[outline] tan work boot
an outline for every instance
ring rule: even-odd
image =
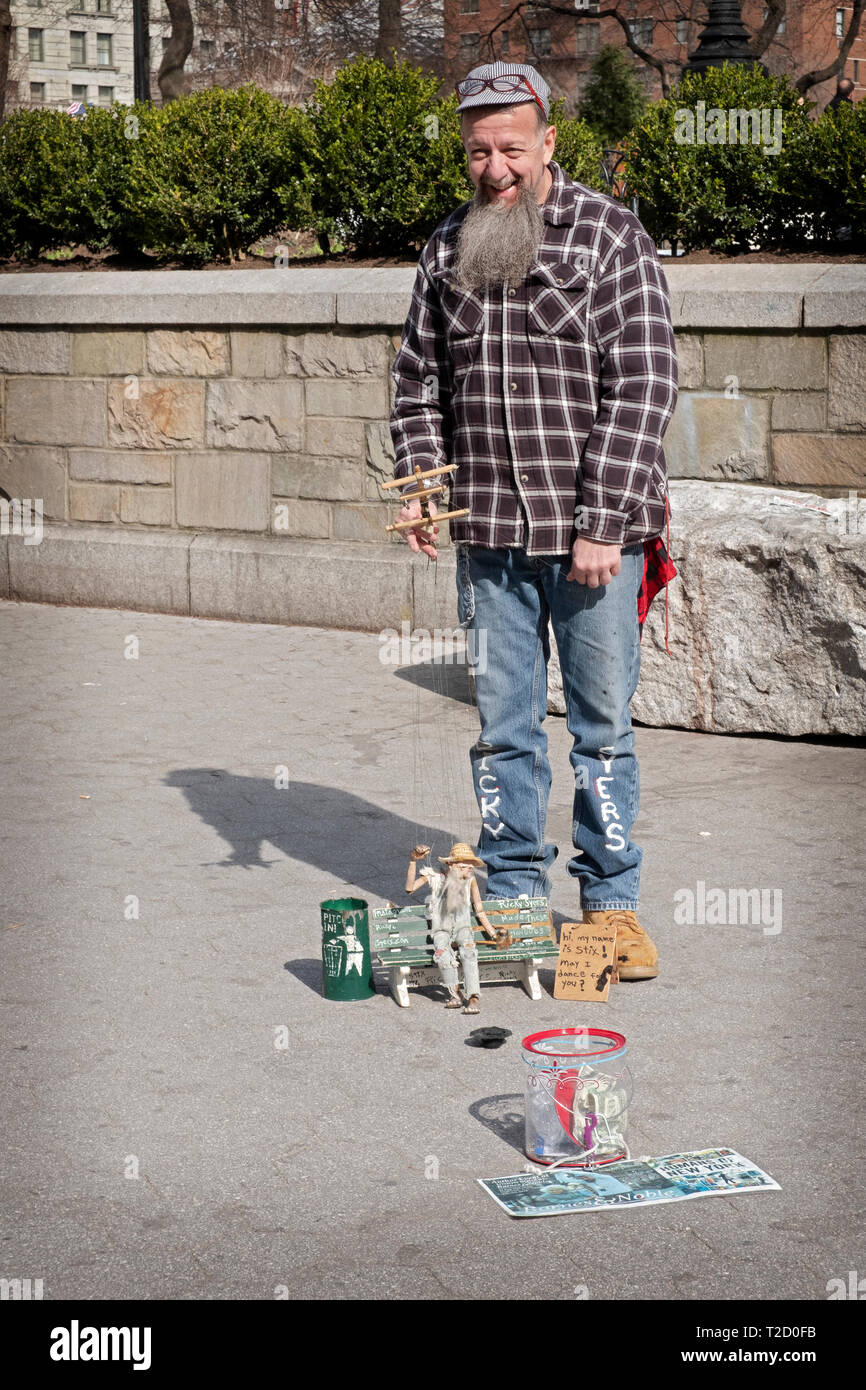
[[[615,953],[616,971],[614,978],[629,981],[655,978],[658,974],[658,950],[646,932],[638,923],[634,911],[618,909],[606,910],[583,910],[583,922],[598,925],[613,925],[616,929]]]

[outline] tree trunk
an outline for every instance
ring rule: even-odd
[[[395,60],[392,50],[396,50],[396,59],[400,58],[402,51],[402,33],[401,0],[378,0],[379,25],[375,56],[390,64]]]
[[[194,33],[189,0],[165,0],[171,19],[171,35],[157,75],[157,80],[164,104],[184,94],[184,64],[192,48]]]
[[[12,32],[12,23],[10,9],[10,0],[0,0],[0,119],[5,113],[6,92]]]

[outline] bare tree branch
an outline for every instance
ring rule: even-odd
[[[549,13],[566,15],[577,25],[609,17],[615,20],[621,28],[626,45],[635,56],[658,73],[663,96],[667,97],[670,93],[671,83],[664,63],[635,42],[631,31],[629,21],[615,8],[600,9],[593,11],[575,11],[573,6],[551,3],[547,0],[546,3],[533,4],[531,8],[536,11],[543,10]],[[521,20],[527,35],[531,33],[526,24],[523,12],[527,6],[521,2],[489,29],[486,36],[491,43],[493,35],[516,16]]]
[[[206,77],[225,86],[241,81],[255,81],[287,100],[303,102],[310,94],[315,77],[331,78],[335,70],[355,57],[379,53],[388,62],[393,51],[430,72],[442,71],[442,28],[441,3],[430,4],[428,0],[387,0],[388,10],[381,0],[196,0],[196,37],[215,41],[212,57],[197,51],[193,80]]]
[[[773,41],[776,35],[782,19],[786,17],[787,9],[787,0],[765,0],[767,14],[761,28],[752,40],[750,51],[756,60],[761,57]]]
[[[844,36],[837,57],[830,63],[819,69],[813,69],[801,75],[794,84],[797,90],[803,94],[812,86],[824,81],[842,71],[853,43],[859,32],[862,15],[866,0],[854,0],[851,18],[847,32]]]
[[[625,39],[626,45],[635,56],[658,73],[662,89],[662,95],[666,98],[670,93],[671,84],[667,76],[665,64],[634,41],[629,21],[616,8],[598,9],[591,15],[586,12],[578,12],[561,5],[549,5],[545,6],[553,12],[567,14],[581,22],[589,19],[612,18],[619,24]]]

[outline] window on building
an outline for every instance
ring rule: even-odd
[[[97,33],[97,64],[103,66],[113,66],[112,45],[113,35],[104,33]]]
[[[107,107],[111,105],[114,100],[115,94],[115,88],[112,86],[106,86],[100,85],[98,88],[98,105]]]
[[[853,79],[856,84],[859,84],[859,60],[855,59],[853,62]]]
[[[45,101],[46,85],[44,82],[31,82],[29,85],[30,101],[34,103],[40,103]]]
[[[786,29],[786,16],[783,16],[777,25],[775,32],[778,34],[785,33]],[[763,10],[763,21],[765,23],[769,15],[769,9],[766,5]]]
[[[86,103],[88,90],[87,85],[83,84],[71,84],[71,98],[75,100]]]
[[[629,28],[634,42],[645,49],[652,46],[653,40],[654,20],[643,18],[629,21]]]
[[[112,0],[97,0],[96,11],[98,14],[109,15],[112,13]]]
[[[599,51],[600,43],[600,22],[584,22],[577,27],[577,54],[593,54]]]
[[[598,0],[574,0],[574,8],[592,13],[598,11]]]
[[[529,31],[534,54],[537,56],[546,56],[550,55],[552,46],[551,39],[551,30],[548,28],[540,28]]]
[[[170,40],[170,36],[163,35],[161,39],[161,45],[163,54],[167,50]]]
[[[500,56],[508,56],[510,53],[510,31],[505,30],[503,31],[499,31],[500,51]]]
[[[86,63],[86,33],[83,31],[70,31],[70,63],[74,66],[84,66]]]
[[[461,61],[468,62],[474,60],[478,51],[479,39],[479,35],[476,31],[471,33],[464,33],[460,35],[459,57]]]
[[[688,30],[688,20],[677,20],[675,26],[675,35],[677,44],[684,44],[687,42]]]
[[[460,0],[460,13],[467,14],[474,14],[479,12],[479,0]]]
[[[199,42],[199,48],[202,58],[209,59],[213,58],[215,47],[215,42],[211,39],[201,39]]]
[[[28,53],[30,61],[40,63],[44,61],[44,31],[41,29],[28,29]]]
[[[841,38],[844,37],[844,25],[845,13],[843,9],[837,8],[835,14],[835,33],[837,38]]]

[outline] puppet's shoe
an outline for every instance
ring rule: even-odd
[[[616,929],[615,957],[616,961],[616,972],[620,980],[631,981],[655,978],[658,974],[658,950],[646,932],[638,923],[634,911],[614,909],[610,910],[583,910],[583,922],[598,925],[613,925]]]
[[[454,1009],[462,1007],[462,1000],[459,991],[449,991],[449,997],[444,1006],[447,1009]]]
[[[464,1007],[462,1011],[465,1014],[480,1014],[480,999],[478,995],[472,995]]]

